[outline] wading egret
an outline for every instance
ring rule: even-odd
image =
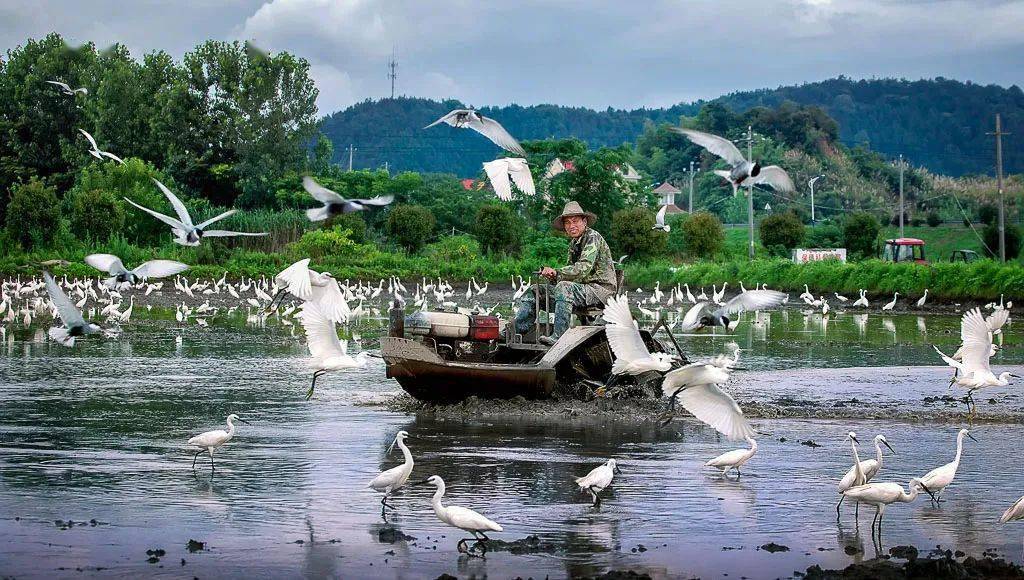
[[[404,463],[382,472],[367,485],[376,491],[384,493],[381,503],[381,515],[385,518],[385,508],[396,509],[391,505],[386,503],[388,496],[406,483],[414,467],[414,463],[412,455],[405,443],[408,433],[403,430],[398,432],[388,451],[390,453],[397,444],[404,455]]]
[[[955,457],[953,461],[930,471],[919,479],[928,489],[935,505],[941,502],[940,496],[944,489],[950,485],[953,481],[957,472],[963,449],[963,440],[965,436],[969,437],[973,440],[977,441],[970,433],[968,429],[961,429],[957,436],[957,448]]]
[[[465,538],[458,541],[457,548],[459,552],[473,553],[467,547],[467,542],[472,539],[481,547],[481,556],[486,553],[486,543],[489,539],[486,535],[487,531],[503,532],[503,527],[473,510],[457,506],[445,506],[440,502],[445,493],[445,483],[440,476],[434,475],[424,480],[419,482],[414,485],[432,484],[437,488],[431,501],[435,513],[439,520],[449,525],[473,534],[473,538]]]
[[[853,500],[876,506],[876,513],[872,523],[872,534],[874,536],[875,524],[877,520],[878,535],[881,536],[881,524],[885,506],[896,502],[907,503],[914,501],[921,490],[931,494],[930,488],[917,478],[909,480],[909,493],[905,492],[900,484],[888,482],[884,483],[871,483],[853,487],[843,492],[844,496],[849,497]]]
[[[926,288],[921,298],[917,301],[916,305],[919,309],[920,308],[924,307],[926,303],[928,294],[928,289]]]
[[[187,444],[201,448],[195,454],[192,467],[195,468],[195,464],[199,454],[204,451],[208,451],[211,459],[211,471],[214,471],[214,460],[213,458],[214,450],[225,444],[232,439],[235,432],[234,420],[244,423],[249,423],[240,418],[235,414],[229,414],[226,419],[228,430],[213,430],[202,433],[189,439]]]
[[[752,446],[748,449],[738,449],[729,451],[718,456],[706,462],[704,466],[714,467],[722,470],[722,475],[724,478],[730,469],[735,469],[738,478],[741,474],[739,468],[755,455],[758,448],[756,440],[748,436],[745,440]]]
[[[895,454],[895,450],[890,446],[884,436],[880,434],[874,438],[874,442],[876,450],[876,458],[858,461],[856,465],[852,466],[841,480],[837,487],[838,492],[841,494],[852,487],[865,484],[871,481],[880,470],[883,463],[883,453],[881,447],[882,443],[891,451]],[[839,507],[843,500],[842,496],[837,507],[837,516],[839,511]],[[850,435],[856,444],[855,435],[851,431]],[[856,458],[856,450],[854,447],[854,454]]]
[[[684,316],[680,326],[681,332],[692,332],[708,326],[716,326],[729,327],[732,319],[737,318],[740,313],[750,310],[766,310],[780,306],[787,301],[788,297],[785,293],[772,290],[750,290],[737,295],[715,310],[708,302],[699,302],[690,308]]]
[[[579,487],[580,492],[588,491],[591,495],[593,499],[593,506],[599,506],[601,501],[598,495],[601,491],[610,485],[615,473],[621,472],[617,466],[615,459],[609,459],[606,463],[593,469],[585,476],[573,479]]]
[[[728,381],[731,369],[738,360],[738,348],[732,359],[721,355],[707,362],[692,363],[667,373],[662,382],[662,393],[670,398],[668,416],[664,424],[671,419],[677,401],[696,418],[712,427],[731,440],[739,440],[752,437],[755,432],[732,397],[717,386]]]
[[[860,291],[859,289],[860,297],[858,300],[853,303],[853,306],[858,307],[862,307],[867,308],[869,305],[866,295],[866,291],[862,289]]]
[[[892,301],[884,305],[882,308],[883,311],[892,311],[895,306],[897,302],[899,294],[896,292]]]
[[[861,463],[856,447],[859,443],[855,432],[851,431],[846,436],[851,442],[852,453],[854,460],[853,466],[854,476],[852,486],[860,486],[867,483],[864,473],[861,469]],[[840,500],[836,507],[838,521],[840,517],[840,506],[845,498],[842,494]],[[859,517],[859,503],[855,505],[855,517]],[[840,490],[838,493],[843,494],[846,490]]]

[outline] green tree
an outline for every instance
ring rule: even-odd
[[[108,190],[96,189],[85,190],[81,189],[74,189],[65,196],[66,215],[68,215],[72,232],[78,239],[105,242],[115,233],[121,233],[125,223],[125,210],[121,201]]]
[[[91,164],[82,169],[74,186],[75,193],[99,191],[109,194],[117,205],[121,207],[126,217],[123,229],[124,236],[130,241],[143,244],[156,244],[168,235],[168,226],[137,209],[129,206],[123,200],[127,198],[140,205],[171,216],[176,215],[169,201],[153,182],[154,178],[159,180],[179,196],[188,205],[195,207],[194,203],[189,197],[179,190],[175,182],[149,164],[139,159],[127,159],[125,164],[109,163]]]
[[[720,220],[712,214],[705,212],[696,212],[685,220],[682,225],[683,235],[685,242],[687,256],[691,258],[712,258],[721,252],[724,247],[725,237],[724,228]]]
[[[873,216],[865,212],[856,212],[847,216],[843,223],[843,235],[844,243],[850,258],[869,258],[876,256],[877,242],[881,227],[877,219]]]
[[[334,146],[330,139],[321,132],[317,137],[316,143],[311,153],[312,157],[310,161],[310,170],[316,174],[327,174],[331,168],[334,151]]]
[[[502,253],[518,255],[521,249],[523,231],[524,227],[521,218],[506,205],[491,203],[480,207],[476,214],[473,233],[487,253]]]
[[[775,255],[785,255],[803,241],[804,235],[804,225],[798,216],[791,212],[782,212],[770,216],[763,219],[760,224],[759,235],[762,244]]]
[[[34,179],[29,182],[16,187],[7,206],[6,219],[6,231],[9,238],[19,243],[27,249],[47,246],[56,234],[60,219],[59,201],[53,188],[47,186],[40,180]]]
[[[654,214],[646,208],[634,207],[617,211],[613,214],[611,232],[611,243],[615,254],[628,254],[631,259],[640,261],[663,253],[666,243],[667,235],[662,231],[653,229],[655,222]]]
[[[1020,253],[1021,245],[1021,233],[1019,228],[1012,224],[1006,223],[1004,233],[1006,258],[1009,260],[1015,259]],[[998,258],[999,254],[999,233],[997,224],[990,224],[983,229],[983,239],[985,244],[984,253],[990,257]]]
[[[666,218],[666,222],[671,228],[667,238],[666,248],[669,253],[675,256],[682,256],[686,254],[686,245],[683,225],[689,214],[676,214]]]
[[[392,240],[410,253],[415,253],[423,246],[433,233],[436,220],[430,210],[418,206],[399,204],[392,208],[387,217],[386,230]]]

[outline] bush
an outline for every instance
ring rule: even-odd
[[[486,252],[491,253],[497,252],[515,255],[519,254],[521,250],[524,225],[522,219],[511,209],[507,206],[498,204],[488,204],[482,206],[477,210],[474,221],[473,231],[474,235]]]
[[[568,254],[569,241],[567,237],[550,235],[538,232],[532,231],[526,242],[524,254],[526,259],[549,265],[564,263]]]
[[[386,229],[392,240],[410,253],[415,253],[423,246],[433,233],[435,223],[435,219],[431,211],[425,208],[417,206],[400,204],[395,206],[388,215]]]
[[[124,204],[109,191],[97,189],[89,190],[82,190],[72,189],[65,198],[65,204],[69,218],[72,231],[82,240],[89,240],[102,242],[108,240],[114,233],[120,233],[125,224],[125,213]]]
[[[795,213],[787,211],[764,218],[761,222],[759,232],[760,239],[763,245],[771,251],[773,255],[787,256],[789,251],[801,243],[804,237],[804,226],[801,220]]]
[[[667,249],[669,253],[676,256],[680,256],[685,254],[685,239],[683,225],[687,218],[687,214],[677,214],[666,218],[666,223],[671,227],[667,240]]]
[[[611,237],[615,255],[626,254],[635,260],[641,260],[649,258],[663,252],[666,242],[667,236],[664,232],[652,229],[655,223],[654,213],[645,208],[636,207],[616,211],[612,216]]]
[[[983,204],[978,209],[978,219],[984,224],[988,225],[995,224],[998,219],[998,209],[996,206],[989,204]]]
[[[920,227],[925,224],[925,220],[924,219],[916,215],[912,218],[911,217],[910,224],[914,227]]]
[[[313,230],[307,232],[296,242],[288,246],[289,251],[295,259],[308,258],[316,259],[325,258],[343,258],[364,257],[373,253],[372,246],[361,245],[354,242],[351,238],[351,230],[334,227],[333,228]]]
[[[1021,247],[1021,233],[1018,227],[1012,224],[1005,223],[1005,237],[1006,259],[1010,260],[1014,259],[1019,255]],[[999,254],[999,239],[998,224],[994,223],[987,226],[983,231],[983,238],[987,248],[984,249],[985,253],[991,257],[998,258]]]
[[[366,242],[366,238],[367,224],[360,212],[350,212],[335,216],[328,221],[326,225],[344,230],[349,230],[350,233],[349,238],[358,245]]]
[[[811,248],[838,248],[843,247],[844,241],[843,232],[841,228],[835,224],[831,223],[827,223],[809,229],[806,234],[804,246]]]
[[[725,238],[724,227],[717,217],[707,212],[697,212],[686,219],[682,225],[686,254],[689,258],[712,258],[723,250]]]
[[[933,210],[928,212],[926,221],[927,221],[928,226],[933,227],[933,228],[939,226],[942,222],[941,217],[937,211]]]
[[[449,264],[474,262],[480,259],[482,255],[481,245],[473,236],[463,235],[445,237],[437,242],[427,245],[424,249],[424,255],[432,260]]]
[[[873,216],[865,212],[856,212],[851,214],[844,220],[843,231],[843,241],[850,258],[869,258],[875,256],[878,237],[881,227],[877,219]]]
[[[177,216],[168,200],[153,182],[153,178],[160,180],[186,204],[191,212],[200,207],[198,200],[191,199],[172,181],[151,165],[136,158],[129,158],[124,165],[115,163],[88,164],[77,177],[73,190],[84,191],[100,190],[108,193],[123,206],[125,213],[124,235],[129,241],[142,245],[155,245],[168,238],[169,230],[165,224],[143,212],[127,205],[121,198],[125,197],[140,205],[171,216]],[[207,204],[201,208],[206,210],[210,204],[203,199]],[[191,213],[193,219],[200,216],[196,213]]]
[[[11,240],[19,243],[26,249],[48,246],[59,227],[60,215],[59,204],[55,191],[36,178],[29,182],[16,187],[6,208],[6,232]]]

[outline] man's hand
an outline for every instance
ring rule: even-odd
[[[540,275],[553,282],[557,277],[557,271],[554,269],[546,266],[541,268]]]

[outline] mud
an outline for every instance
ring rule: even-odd
[[[968,557],[959,560],[948,552],[923,558],[913,557],[902,564],[883,557],[865,562],[852,564],[841,570],[823,569],[817,565],[808,568],[804,574],[797,574],[809,580],[870,580],[931,579],[935,580],[1012,579],[1024,578],[1024,568],[999,558],[986,557],[980,558]]]

